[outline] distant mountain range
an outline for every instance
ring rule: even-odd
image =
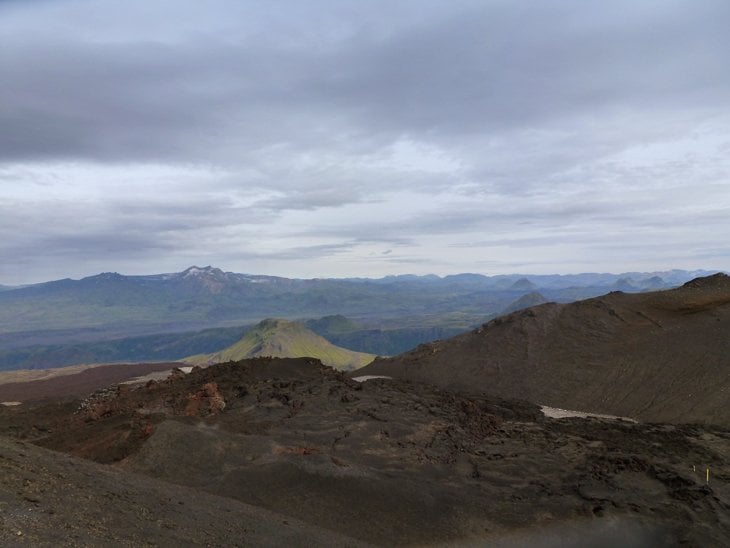
[[[280,319],[268,319],[248,330],[240,340],[226,348],[216,352],[188,357],[185,362],[198,365],[207,365],[258,357],[271,357],[290,358],[309,357],[318,359],[325,365],[341,370],[353,370],[370,363],[375,357],[374,355],[352,351],[336,346],[299,323]]]
[[[384,329],[370,328],[341,315],[336,315],[315,319],[311,319],[304,322],[307,327],[336,345],[362,352],[384,356],[396,355],[411,349],[422,343],[453,336],[467,330],[462,328],[431,326],[389,327]]]
[[[168,325],[203,324],[235,320],[260,320],[271,316],[314,317],[330,314],[343,314],[355,317],[408,315],[465,309],[482,315],[495,313],[525,292],[538,290],[549,300],[573,300],[579,296],[593,296],[615,289],[617,284],[629,291],[672,287],[709,272],[674,271],[659,273],[597,274],[521,276],[484,276],[476,274],[463,274],[448,276],[391,276],[379,279],[294,279],[233,273],[208,266],[204,268],[192,267],[180,273],[139,276],[104,273],[79,280],[65,279],[10,289],[0,293],[0,332],[106,326],[135,323]]]
[[[189,355],[180,352],[187,343],[168,338],[160,341],[161,352],[150,335],[183,333],[222,327],[238,328],[272,317],[303,320],[332,316],[347,316],[358,328],[333,330],[312,325],[308,327],[335,344],[358,351],[384,355],[397,354],[425,341],[452,336],[508,311],[538,303],[535,299],[565,303],[618,290],[633,292],[672,287],[706,272],[673,270],[667,272],[608,274],[483,276],[478,274],[461,274],[442,277],[405,275],[373,279],[293,279],[226,272],[209,266],[188,268],[184,272],[143,276],[126,276],[115,273],[104,273],[79,280],[66,279],[0,290],[0,370],[17,363],[37,368],[41,363],[56,366],[103,357],[104,361],[176,359]],[[211,331],[189,347],[190,353],[214,351],[204,339],[219,339]],[[111,347],[88,350],[90,343],[112,342]],[[22,355],[3,360],[3,353],[22,349]],[[220,336],[230,344],[230,332]],[[47,360],[50,346],[55,356]]]
[[[472,331],[447,340],[422,345],[414,350],[389,359],[379,359],[357,373],[384,375],[510,398],[521,398],[544,405],[631,417],[644,421],[704,422],[730,426],[728,358],[730,354],[730,278],[723,273],[694,280],[672,290],[635,294],[615,293],[570,304],[547,303],[495,319]]]

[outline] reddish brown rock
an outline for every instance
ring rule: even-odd
[[[194,394],[189,397],[187,405],[184,412],[184,416],[201,416],[216,415],[222,411],[225,407],[225,400],[219,390],[217,382],[210,382],[205,384]]]

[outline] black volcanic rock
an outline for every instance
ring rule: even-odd
[[[26,440],[21,444],[0,439],[0,500],[4,504],[0,541],[15,544],[16,527],[32,545],[87,544],[225,545],[350,546],[362,541],[380,546],[468,545],[505,546],[722,546],[730,534],[728,477],[730,458],[726,429],[694,425],[639,424],[598,418],[553,420],[542,415],[539,407],[528,402],[442,390],[427,384],[381,379],[359,383],[310,359],[255,359],[174,374],[166,380],[99,391],[79,401],[56,400],[0,410],[0,432]],[[111,465],[105,468],[33,447],[30,443]],[[712,469],[710,483],[706,483],[705,467]]]

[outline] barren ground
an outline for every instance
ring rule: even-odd
[[[267,539],[273,543],[342,545],[358,542],[380,545],[469,544],[486,542],[504,546],[653,546],[657,545],[724,546],[730,535],[730,434],[725,428],[684,424],[649,424],[591,418],[549,419],[532,403],[442,390],[423,384],[376,378],[360,384],[309,359],[257,359],[180,373],[165,381],[103,390],[89,397],[30,403],[0,409],[0,433],[23,442],[2,441],[4,520],[2,538],[16,540],[13,531],[26,529],[25,538],[50,544],[146,541],[164,545],[200,542],[204,531],[216,543],[258,544]],[[263,512],[268,518],[249,531],[248,512]],[[84,459],[47,452],[28,442]],[[187,513],[178,502],[182,499],[196,511]],[[14,516],[36,516],[21,523]],[[707,485],[705,471],[709,466],[712,477]],[[71,537],[61,523],[71,523]]]

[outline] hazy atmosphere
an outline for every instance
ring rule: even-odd
[[[192,264],[211,264],[231,271],[299,277],[379,276],[398,273],[554,273],[689,268],[730,269],[730,32],[730,4],[726,1],[381,1],[36,1],[0,1],[0,284],[18,284],[111,271],[133,274],[178,271]]]

